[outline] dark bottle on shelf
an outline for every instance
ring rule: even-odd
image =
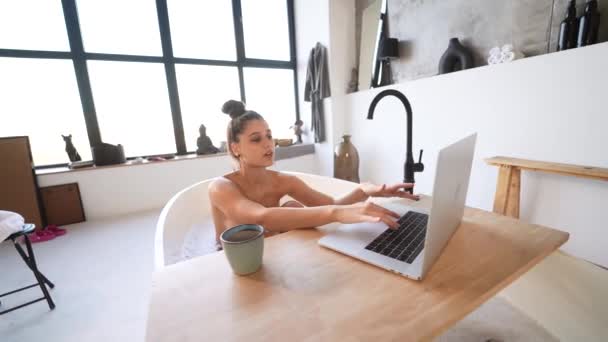
[[[570,1],[565,19],[561,22],[559,36],[558,40],[557,51],[569,49],[576,47],[577,43],[578,29],[578,21],[576,11],[576,0],[570,0]]]
[[[579,24],[579,29],[577,43],[577,47],[580,47],[597,43],[598,39],[599,26],[600,20],[600,15],[598,9],[598,4],[597,0],[588,0],[586,6],[585,13],[580,17]]]

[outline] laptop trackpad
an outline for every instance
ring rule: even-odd
[[[328,234],[319,241],[320,244],[330,248],[339,250],[352,255],[362,249],[384,231],[388,228],[385,223],[358,223],[356,224],[342,224],[334,231]]]

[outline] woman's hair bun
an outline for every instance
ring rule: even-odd
[[[230,100],[226,102],[225,102],[222,107],[222,112],[229,115],[232,119],[236,119],[237,118],[245,113],[245,105],[243,102],[235,100]]]

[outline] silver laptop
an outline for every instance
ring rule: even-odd
[[[436,260],[446,244],[460,224],[464,210],[476,140],[476,133],[440,150],[438,157],[433,190],[432,205],[430,212],[396,203],[382,205],[403,216],[398,220],[400,227],[396,230],[388,229],[384,223],[367,223],[343,224],[319,240],[320,245],[410,278],[418,280],[422,279]]]

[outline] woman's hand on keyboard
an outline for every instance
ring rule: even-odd
[[[401,216],[396,213],[371,202],[361,202],[356,204],[335,206],[334,217],[335,221],[343,223],[374,222],[385,222],[389,227],[394,229],[398,228],[398,223],[395,221]]]

